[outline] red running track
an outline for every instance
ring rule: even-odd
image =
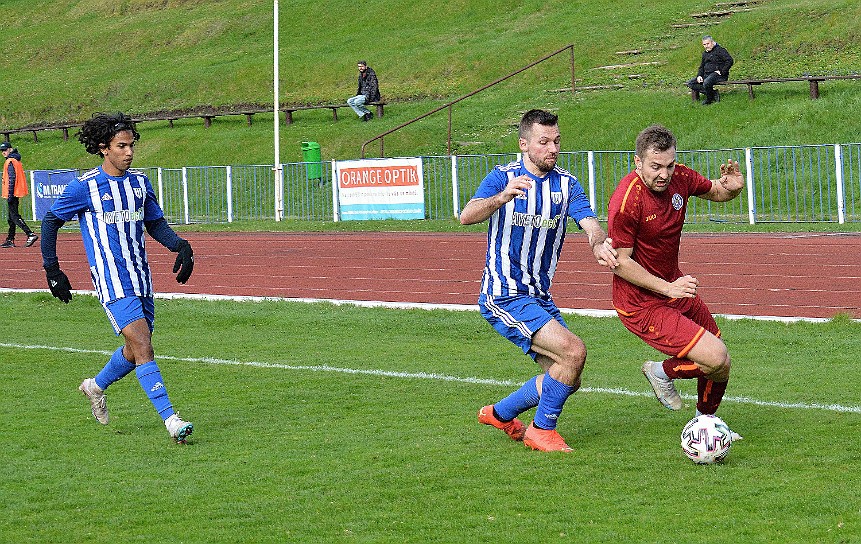
[[[171,273],[174,256],[153,240],[147,240],[157,293],[186,293],[422,303],[476,304],[487,241],[484,234],[389,233],[184,233],[195,249],[195,272],[187,286],[176,284]],[[682,238],[681,269],[699,279],[701,295],[713,313],[756,316],[831,317],[840,312],[861,319],[861,235],[857,234],[737,234],[725,235],[687,234]],[[612,310],[610,295],[611,272],[596,265],[582,233],[570,233],[551,289],[559,308]],[[44,289],[45,284],[38,244],[33,248],[0,249],[0,288]],[[76,233],[62,233],[57,246],[62,265],[75,289],[92,290],[80,236]]]

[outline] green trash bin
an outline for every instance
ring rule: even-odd
[[[320,145],[316,142],[302,142],[301,147],[302,145],[303,162],[305,162],[307,179],[320,181],[322,177],[322,171],[321,152]]]

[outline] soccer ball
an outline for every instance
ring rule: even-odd
[[[696,464],[710,464],[721,461],[728,455],[732,442],[731,431],[724,421],[714,415],[704,414],[691,419],[684,427],[681,434],[681,446],[684,453]]]

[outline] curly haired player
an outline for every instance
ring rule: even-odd
[[[152,278],[145,248],[144,232],[178,255],[173,270],[179,283],[186,283],[194,269],[193,251],[190,244],[175,233],[165,219],[148,178],[143,174],[129,171],[133,159],[135,143],[140,137],[131,118],[123,113],[109,114],[98,113],[84,123],[78,137],[88,153],[103,157],[102,165],[85,173],[69,184],[43,219],[41,248],[47,279],[51,293],[66,304],[72,299],[70,280],[60,268],[56,248],[58,230],[66,222],[77,216],[95,290],[117,335],[123,334],[125,344],[116,350],[102,370],[93,378],[86,378],[78,389],[90,400],[94,417],[102,424],[109,424],[105,392],[108,387],[134,370],[142,388],[163,420],[170,436],[181,443],[194,431],[192,423],[184,421],[175,413],[154,355],[151,338],[154,325],[154,308]]]

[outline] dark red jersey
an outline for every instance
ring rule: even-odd
[[[697,172],[681,164],[677,164],[667,189],[659,193],[648,188],[634,171],[625,176],[618,185],[609,202],[608,225],[608,236],[612,238],[614,247],[633,247],[632,258],[651,274],[671,282],[684,275],[679,268],[679,256],[680,240],[689,196],[706,194],[712,187],[712,182]],[[668,300],[667,297],[632,284],[614,274],[612,294],[614,308],[629,314],[651,303]]]

